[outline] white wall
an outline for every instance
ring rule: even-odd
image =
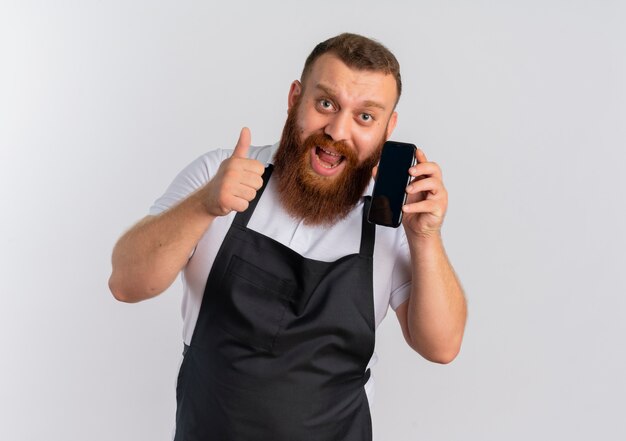
[[[626,392],[625,315],[626,179],[622,171],[626,157],[626,7],[619,1],[428,2],[332,1],[303,2],[117,1],[3,1],[0,7],[0,250],[0,407],[2,440],[168,440],[175,410],[174,385],[181,349],[180,282],[156,299],[136,305],[115,303],[107,289],[111,249],[118,236],[142,215],[184,165],[209,148],[233,146],[242,125],[249,125],[256,145],[275,142],[284,124],[288,84],[299,75],[304,59],[317,42],[345,30],[378,38],[396,53],[401,63],[405,87],[395,139],[415,142],[442,166],[451,201],[444,232],[448,253],[468,292],[470,314],[463,351],[451,366],[431,365],[414,354],[404,345],[392,312],[379,330],[375,430],[379,440],[431,440],[624,439],[623,402]]]

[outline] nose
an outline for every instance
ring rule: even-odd
[[[324,132],[334,140],[332,141],[348,141],[351,128],[352,119],[350,115],[346,112],[338,112],[333,114],[331,118],[327,123],[325,127]]]

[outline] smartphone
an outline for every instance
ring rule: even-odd
[[[368,222],[380,225],[396,228],[402,223],[402,207],[405,203],[407,195],[406,190],[411,178],[408,171],[416,162],[416,146],[412,144],[392,141],[387,141],[384,145],[382,151],[372,196],[372,200],[368,214]]]

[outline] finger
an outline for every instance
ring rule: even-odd
[[[418,148],[416,151],[416,158],[418,162],[418,163],[422,163],[427,162],[427,159],[425,154],[422,150]]]
[[[255,190],[249,187],[241,186],[233,188],[232,192],[224,195],[219,198],[219,203],[222,208],[225,215],[232,211],[242,212],[247,209],[249,202],[253,200],[256,194]]]
[[[242,176],[241,180],[241,184],[253,188],[255,191],[261,188],[263,184],[263,180],[260,174],[254,172],[246,171]]]
[[[407,186],[406,192],[409,194],[413,194],[421,192],[429,192],[434,195],[437,194],[443,190],[443,186],[442,182],[438,179],[430,177],[432,178],[419,179],[415,180]]]
[[[438,164],[433,162],[425,162],[417,164],[409,169],[409,174],[414,177],[421,177],[422,179],[427,176],[432,176],[441,179],[442,175],[441,170]]]
[[[234,198],[231,208],[234,211],[238,212],[242,212],[246,210],[249,206],[249,201],[243,198]]]
[[[247,127],[243,127],[240,133],[240,135],[232,156],[242,158],[247,158],[248,154],[248,150],[250,146],[251,140],[251,136],[250,131]]]
[[[439,206],[439,202],[432,200],[426,199],[421,201],[413,203],[403,205],[401,210],[405,213],[429,213],[434,215],[439,216],[441,212],[441,210]]]
[[[247,201],[252,201],[255,197],[257,192],[254,188],[242,185],[233,190],[233,195],[237,198],[243,199]]]
[[[244,169],[248,172],[250,172],[260,177],[264,174],[265,170],[265,164],[257,160],[251,159],[248,160],[244,162]]]

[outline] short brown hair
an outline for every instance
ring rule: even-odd
[[[399,64],[395,56],[384,46],[378,42],[366,37],[360,35],[348,33],[343,33],[318,44],[307,58],[303,70],[301,77],[301,82],[304,83],[312,68],[313,63],[322,55],[326,53],[331,53],[336,56],[349,67],[358,70],[377,71],[393,75],[396,81],[397,89],[397,95],[396,104],[400,97],[402,88]]]

